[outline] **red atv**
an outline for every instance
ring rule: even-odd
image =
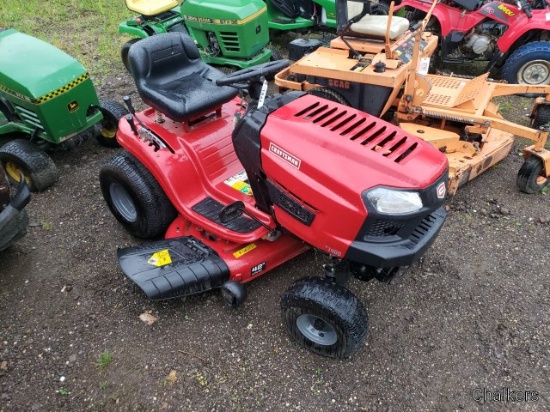
[[[116,140],[128,151],[109,160],[100,170],[101,191],[112,213],[133,236],[148,239],[164,234],[166,239],[117,251],[121,270],[152,299],[174,298],[219,288],[225,301],[235,307],[246,297],[244,285],[312,247],[327,253],[326,276],[300,279],[285,292],[281,302],[282,318],[291,336],[313,352],[330,357],[348,357],[358,350],[366,339],[367,315],[362,304],[345,286],[352,276],[364,281],[375,278],[386,282],[423,255],[438,233],[447,215],[442,207],[446,191],[447,158],[429,144],[378,118],[315,96],[297,92],[265,98],[266,78],[287,66],[287,61],[270,62],[226,75],[202,62],[194,42],[185,34],[173,33],[141,40],[130,48],[129,63],[140,96],[150,108],[136,114],[129,99],[125,98],[131,114],[120,122]],[[254,99],[245,113],[245,100],[236,96],[242,88]]]
[[[502,69],[501,76],[510,83],[522,83],[534,85],[543,85],[550,84],[550,9],[548,0],[520,0],[516,6],[507,2],[484,0],[443,0],[437,4],[427,29],[440,37],[439,57],[443,63],[462,63],[476,61],[488,61],[486,72],[494,67]],[[406,7],[407,17],[411,22],[420,21],[434,3],[430,0],[403,0],[398,8]]]

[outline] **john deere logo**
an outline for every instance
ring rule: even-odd
[[[78,103],[76,100],[71,102],[67,105],[69,112],[73,112],[77,110],[79,107]]]

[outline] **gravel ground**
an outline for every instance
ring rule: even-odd
[[[366,345],[351,360],[333,360],[316,356],[293,344],[282,327],[278,298],[295,279],[320,273],[325,257],[317,252],[308,252],[248,285],[248,300],[237,310],[226,307],[217,292],[162,303],[152,302],[132,286],[117,267],[116,248],[140,243],[124,231],[108,211],[99,189],[98,174],[101,164],[118,150],[103,148],[91,141],[70,152],[53,155],[62,177],[58,183],[44,192],[35,195],[27,209],[32,222],[27,236],[0,256],[0,411],[199,411],[392,411],[509,410],[538,411],[550,409],[550,285],[546,247],[550,242],[550,203],[547,195],[520,195],[514,181],[521,162],[517,146],[506,160],[460,190],[447,204],[449,217],[433,247],[396,285],[352,281],[350,288],[361,300],[369,312],[370,329]],[[125,76],[108,81],[100,93],[116,100],[134,88]],[[146,312],[159,320],[149,326],[138,317]],[[525,110],[512,102],[519,119]]]

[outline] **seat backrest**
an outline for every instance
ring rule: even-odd
[[[128,56],[130,70],[141,98],[145,103],[174,121],[183,122],[217,109],[237,95],[238,89],[233,87],[216,85],[216,80],[224,76],[222,72],[208,65],[201,59],[199,51],[193,40],[185,33],[174,32],[152,36],[141,40],[131,46]]]
[[[371,0],[336,0],[335,5],[336,10],[337,28],[338,33],[349,26],[350,22],[357,21],[362,17],[366,15],[371,13]]]
[[[152,83],[166,83],[186,75],[190,75],[200,70],[205,63],[201,59],[198,49],[194,42],[189,36],[181,35],[178,33],[167,33],[169,34],[156,35],[139,41],[132,46],[129,53],[129,63],[130,69],[139,91],[140,86],[145,82]]]

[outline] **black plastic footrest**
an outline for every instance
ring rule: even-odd
[[[260,224],[253,220],[244,216],[241,216],[227,223],[222,223],[219,218],[219,215],[224,206],[224,205],[209,197],[207,197],[192,207],[193,210],[208,219],[232,231],[240,233],[249,233],[259,228]]]
[[[224,261],[212,249],[193,237],[189,236],[179,238],[167,239],[139,246],[119,249],[117,253],[119,264],[124,274],[137,284],[150,299],[166,299],[184,296],[201,292],[219,287],[229,279],[229,269]]]

